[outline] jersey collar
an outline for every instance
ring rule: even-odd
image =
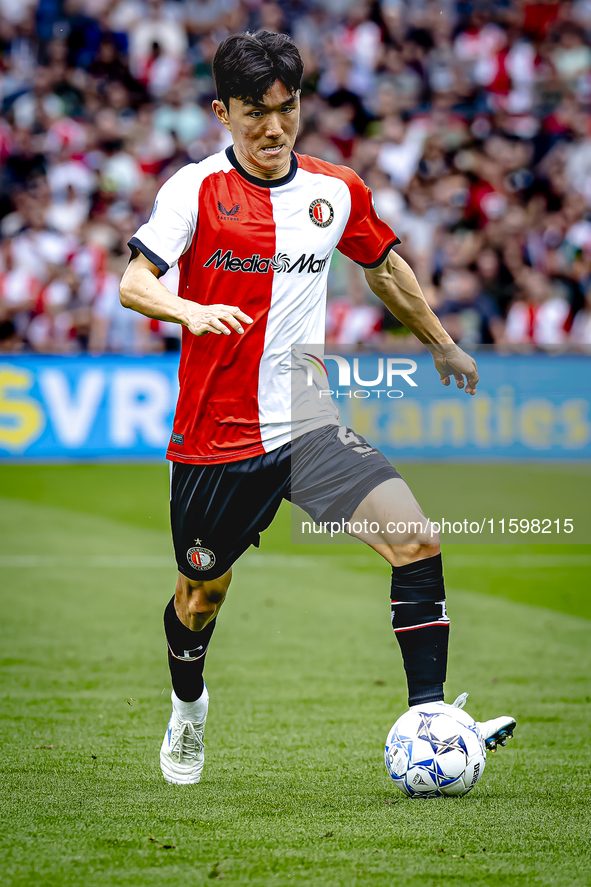
[[[269,188],[278,187],[286,184],[292,181],[296,174],[298,167],[296,156],[292,151],[290,170],[286,175],[278,179],[269,180],[258,178],[249,174],[240,164],[236,158],[233,146],[229,146],[225,152],[230,162],[240,175],[249,182],[260,187]]]

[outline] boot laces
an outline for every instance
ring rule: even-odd
[[[457,707],[455,708],[463,709],[469,695],[466,691],[465,693],[460,694],[452,704],[452,707]]]
[[[203,725],[195,724],[189,721],[180,721],[178,730],[173,737],[170,749],[171,756],[180,763],[189,762],[196,759],[199,754],[203,751],[204,744],[203,735]]]

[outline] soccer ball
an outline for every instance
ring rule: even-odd
[[[413,707],[399,718],[389,732],[385,747],[385,761],[388,772],[397,787],[407,796],[427,798],[464,795],[474,787],[482,775],[486,760],[486,748],[476,723],[470,715],[460,709],[448,706],[435,709],[435,704]]]

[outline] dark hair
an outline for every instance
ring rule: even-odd
[[[229,111],[229,99],[232,97],[257,103],[261,102],[264,95],[276,80],[280,80],[291,94],[295,94],[301,87],[303,64],[299,51],[288,35],[277,34],[265,30],[254,33],[247,32],[229,37],[218,46],[213,62],[213,71],[218,97]]]

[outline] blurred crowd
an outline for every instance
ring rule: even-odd
[[[401,238],[399,250],[415,270],[428,301],[454,339],[462,345],[513,344],[591,346],[591,0],[262,0],[0,0],[0,349],[51,352],[148,352],[179,349],[179,326],[149,320],[119,306],[118,283],[129,256],[127,241],[149,216],[159,185],[184,164],[199,160],[228,145],[228,135],[211,114],[214,87],[210,66],[218,43],[231,33],[262,28],[292,35],[305,61],[301,131],[296,150],[354,168],[372,189],[377,210]],[[336,253],[329,274],[328,341],[388,348],[409,346],[408,334],[369,292],[360,269]],[[162,280],[173,292],[178,284],[174,268]]]

